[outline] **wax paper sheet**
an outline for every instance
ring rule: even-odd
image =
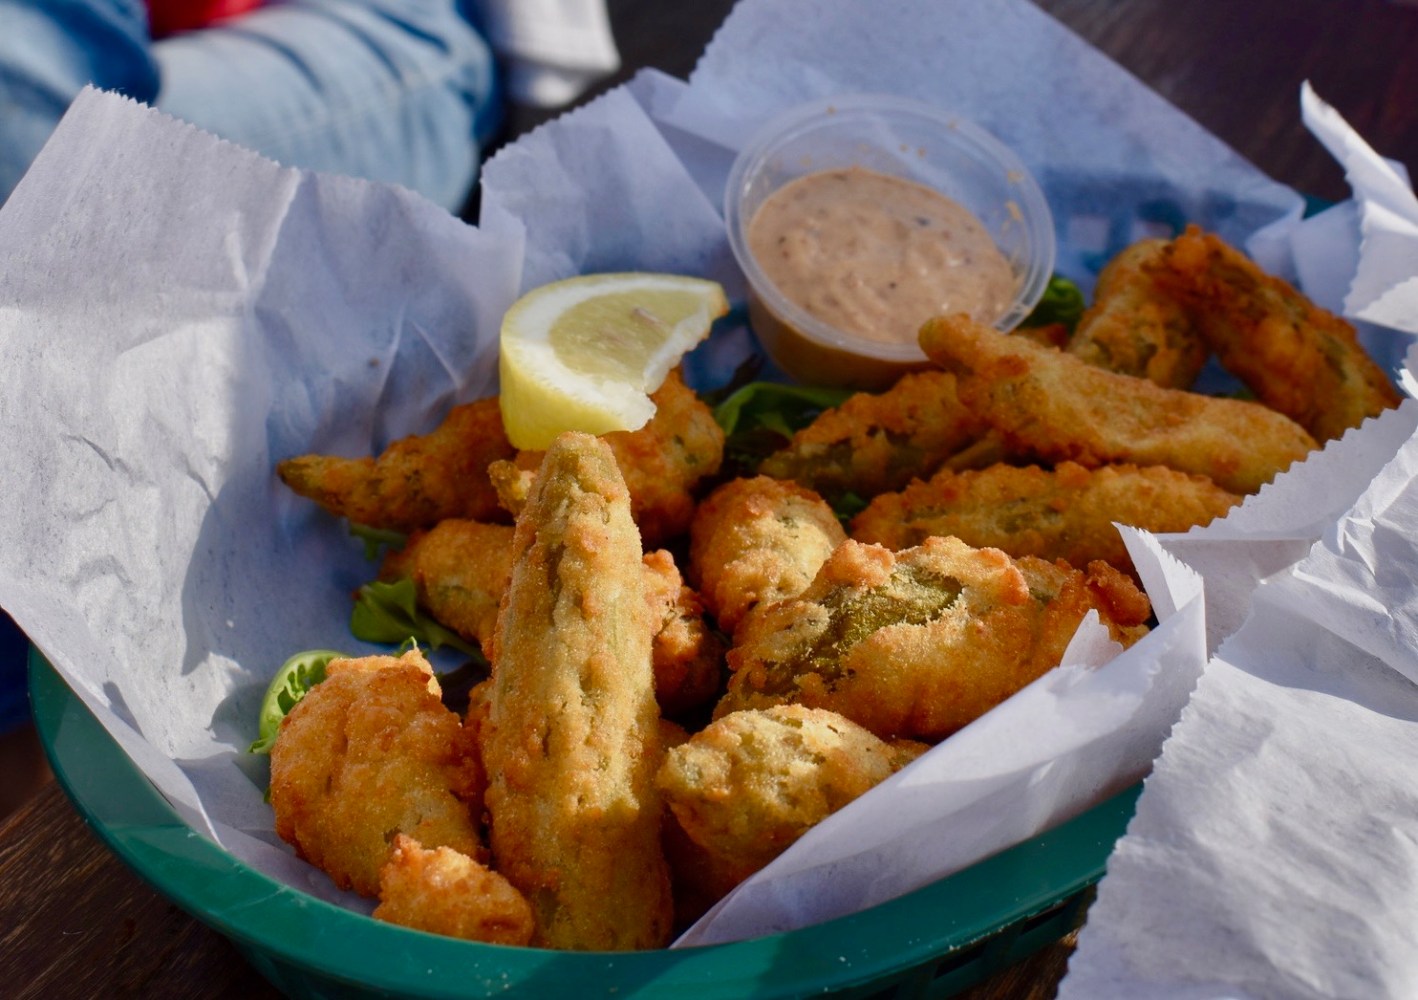
[[[371,454],[399,435],[429,430],[450,404],[494,391],[497,320],[521,288],[580,271],[632,268],[693,271],[742,290],[724,241],[715,183],[752,124],[796,100],[862,88],[908,94],[945,104],[995,130],[1037,171],[1056,212],[1063,270],[1086,284],[1107,254],[1131,239],[1190,219],[1235,239],[1298,210],[1299,197],[1268,179],[1028,3],[746,1],[737,7],[688,83],[650,73],[512,144],[487,165],[482,225],[470,228],[405,191],[282,168],[118,97],[85,92],[0,215],[0,338],[5,360],[0,600],[134,760],[195,827],[271,875],[322,895],[338,895],[272,835],[262,760],[246,754],[265,682],[291,651],[321,646],[364,652],[347,631],[349,593],[373,572],[344,527],[282,489],[271,472],[277,459],[300,453]],[[763,917],[739,930],[716,918],[720,937],[812,918],[873,901],[997,850],[1081,809],[1144,772],[1206,657],[1199,596],[1190,572],[1134,537],[1165,624],[1144,645],[1114,659],[1085,633],[1065,668],[963,732],[942,756],[995,788],[988,796],[957,787],[933,763],[904,772],[898,783],[913,801],[929,783],[940,829],[962,816],[952,844],[917,852],[884,878],[874,865],[899,850],[885,837],[853,860],[826,828],[777,868],[811,871],[813,855],[831,860],[836,892],[815,910]],[[692,363],[701,386],[753,344],[743,329],[724,329]],[[876,797],[832,824],[852,837]],[[1018,732],[1051,734],[1023,753]],[[902,822],[894,845],[910,842],[913,827]]]
[[[1418,760],[1418,403],[1412,397],[1326,448],[1218,523],[1158,543],[1202,573],[1213,657],[1149,778],[1126,836],[1118,844],[1059,993],[1061,997],[1394,997],[1411,995],[1418,977],[1413,931],[1418,922],[1418,802],[1412,779]],[[1378,356],[1408,356],[1401,382],[1414,391],[1413,333],[1418,331],[1418,206],[1402,168],[1385,161],[1306,85],[1301,100],[1305,123],[1344,166],[1355,196],[1323,218],[1282,225],[1262,238],[1282,245],[1301,281],[1355,320],[1383,321],[1365,331]]]

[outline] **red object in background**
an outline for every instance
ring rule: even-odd
[[[184,31],[200,28],[219,20],[236,16],[261,6],[262,0],[149,0],[148,5],[151,37],[158,38]]]

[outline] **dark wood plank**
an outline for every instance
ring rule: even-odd
[[[1299,92],[1305,79],[1384,155],[1418,167],[1418,90],[1418,9],[1384,0],[1268,0],[1240,3],[1177,3],[1166,0],[1034,0],[1043,8],[1141,79],[1275,179],[1314,196],[1333,201],[1349,196],[1340,170],[1299,121]]]
[[[154,892],[103,845],[69,804],[58,784],[52,781],[0,826],[0,985],[0,993],[18,1000],[49,998],[178,997],[200,996],[222,1000],[275,998],[280,995],[246,963],[230,942]]]

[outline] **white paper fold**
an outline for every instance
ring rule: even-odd
[[[1418,561],[1412,548],[1418,515],[1418,437],[1410,436],[1353,505],[1294,567],[1270,577],[1256,590],[1250,616],[1209,665],[1139,800],[1136,816],[1112,857],[1059,995],[1063,997],[1409,997],[1418,978],[1413,931],[1418,922],[1418,699]]]
[[[1401,370],[1408,342],[1384,330],[1418,334],[1418,206],[1405,165],[1384,159],[1305,82],[1300,97],[1302,119],[1314,136],[1341,163],[1354,197],[1306,219],[1285,217],[1257,235],[1248,246],[1262,264],[1297,283],[1317,303],[1350,319],[1359,326],[1361,341],[1389,371]]]
[[[816,826],[788,851],[728,896],[684,935],[676,945],[702,945],[791,929],[839,916],[891,899],[1048,829],[1133,783],[1146,772],[1173,720],[1184,705],[1204,656],[1204,615],[1198,576],[1159,550],[1150,536],[1130,530],[1128,541],[1150,594],[1156,594],[1161,624],[1141,642],[1122,654],[1091,612],[1058,667],[903,770]]]
[[[1237,997],[1338,998],[1412,996],[1418,980],[1418,790],[1418,560],[1418,402],[1411,398],[1330,445],[1211,527],[1159,541],[1204,577],[1212,659],[1145,787],[1127,834],[1118,844],[1061,988],[1060,998]],[[1289,238],[1300,275],[1324,275],[1321,295],[1343,298],[1351,315],[1411,330],[1401,311],[1381,311],[1376,303],[1418,304],[1418,242],[1412,239],[1418,211],[1404,173],[1381,159],[1306,86],[1302,98],[1305,122],[1345,166],[1356,200],[1299,225]],[[1369,341],[1390,358],[1408,358],[1400,383],[1415,392],[1413,340],[1371,327]]]
[[[402,435],[430,428],[453,401],[493,390],[497,324],[516,291],[518,262],[505,245],[403,189],[286,169],[125,99],[89,90],[82,94],[0,214],[0,332],[7,387],[0,400],[5,476],[0,481],[0,602],[189,822],[210,834],[223,825],[272,840],[258,762],[244,754],[265,682],[297,648],[358,648],[348,633],[349,592],[371,574],[357,543],[274,480],[275,460],[312,450],[360,456]]]

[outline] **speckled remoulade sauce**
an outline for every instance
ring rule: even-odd
[[[882,343],[915,343],[921,324],[935,315],[963,312],[986,324],[1003,314],[1013,300],[1017,278],[979,219],[958,203],[919,183],[858,167],[811,172],[770,193],[754,214],[746,237],[754,258],[780,294],[831,326]]]

